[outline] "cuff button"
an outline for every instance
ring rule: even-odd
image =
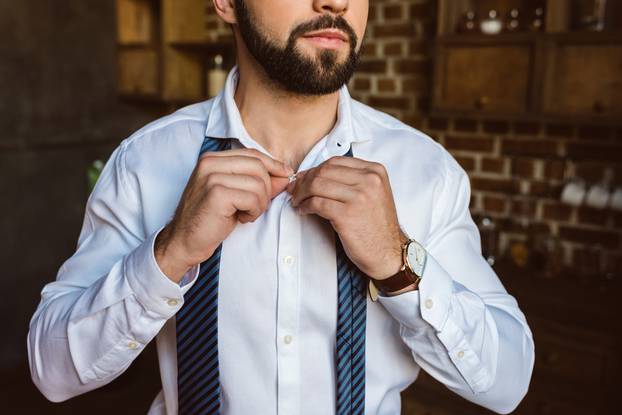
[[[177,306],[179,302],[177,299],[169,299],[167,302],[168,305],[171,306]]]

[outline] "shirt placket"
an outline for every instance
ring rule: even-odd
[[[287,194],[286,199],[281,208],[278,241],[278,278],[276,347],[277,351],[277,384],[278,415],[298,414],[300,410],[300,387],[301,383],[300,374],[299,322],[300,266],[301,218],[293,209],[289,201],[291,196]]]

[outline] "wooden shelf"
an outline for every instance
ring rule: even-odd
[[[616,31],[599,32],[571,31],[570,2],[566,0],[546,0],[546,31],[501,32],[495,35],[476,33],[456,33],[453,29],[466,8],[482,4],[502,4],[507,8],[528,2],[519,0],[507,2],[462,0],[450,1],[441,0],[439,4],[438,33],[434,43],[435,65],[432,109],[434,113],[474,118],[530,119],[540,121],[567,121],[589,123],[619,124],[622,120],[622,79],[619,74],[622,63],[622,32]]]
[[[116,0],[117,8],[117,36],[118,86],[119,96],[124,100],[172,108],[180,105],[207,99],[207,71],[211,68],[214,57],[219,54],[223,57],[223,69],[228,70],[234,65],[235,50],[231,31],[216,14],[210,1],[202,0]]]

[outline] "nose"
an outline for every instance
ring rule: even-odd
[[[313,6],[315,11],[322,13],[330,12],[335,14],[340,15],[346,12],[348,6],[349,0],[313,0]]]

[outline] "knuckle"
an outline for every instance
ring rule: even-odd
[[[374,170],[367,173],[366,176],[367,183],[371,186],[376,187],[381,185],[383,181],[381,174]]]

